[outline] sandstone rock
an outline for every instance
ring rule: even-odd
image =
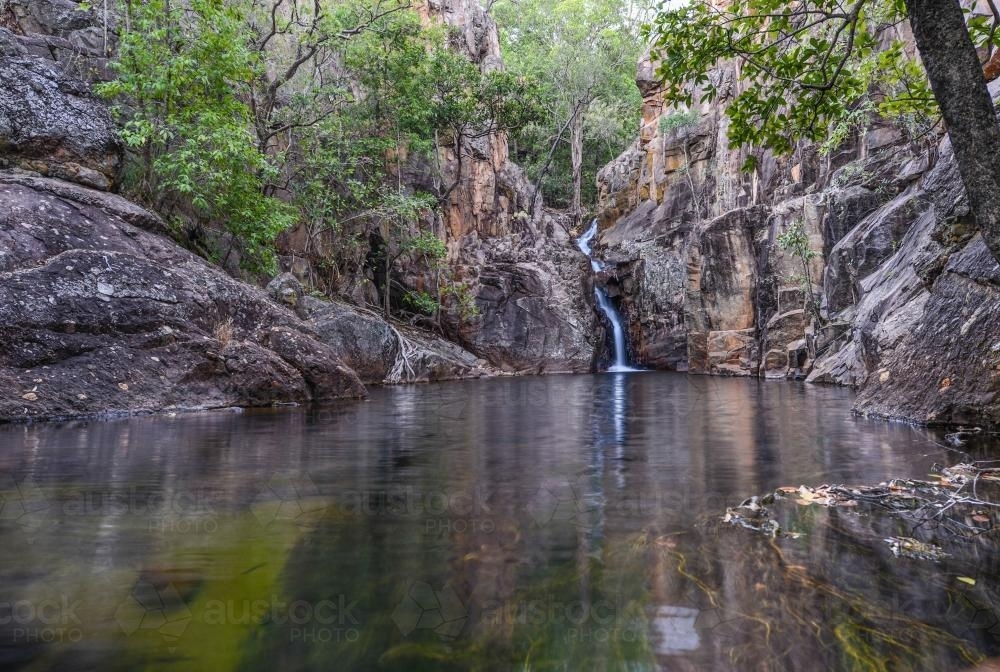
[[[898,197],[869,216],[865,217],[832,248],[824,274],[824,310],[831,316],[859,302],[861,298],[861,282],[894,254],[910,226],[930,206],[915,192],[911,191]]]
[[[767,378],[786,377],[792,374],[794,369],[801,369],[805,362],[798,355],[805,347],[805,341],[802,337],[812,317],[803,309],[796,309],[772,317],[765,326],[764,346],[769,355],[764,360],[762,374]],[[795,357],[788,355],[795,352]]]
[[[921,147],[901,141],[899,132],[883,124],[824,159],[805,144],[788,160],[758,153],[758,169],[748,178],[736,170],[746,153],[728,148],[724,107],[742,85],[726,64],[710,76],[728,85],[713,103],[694,108],[700,120],[688,133],[661,132],[659,120],[678,111],[663,108],[649,61],[642,62],[637,83],[643,95],[643,128],[636,143],[599,173],[601,252],[617,271],[600,280],[615,283],[634,348],[643,362],[656,367],[727,375],[758,374],[767,377],[808,376],[807,381],[848,385],[860,388],[855,408],[861,413],[931,424],[1000,423],[1000,322],[1000,269],[975,232],[948,138]],[[814,287],[804,289],[802,262],[776,246],[777,235],[800,222],[816,255],[808,267]],[[809,290],[821,298],[822,324],[817,324],[808,310]],[[677,179],[680,156],[693,179]],[[1000,83],[992,83],[992,95],[1000,94]]]
[[[367,313],[361,314],[343,304],[331,304],[312,319],[311,323],[320,339],[342,354],[346,362],[356,370],[364,382],[382,383],[397,357],[399,344],[390,326],[383,320]]]
[[[48,33],[53,34],[64,33],[96,25],[100,20],[95,9],[83,9],[79,3],[72,0],[7,0],[14,12],[23,30],[36,33]]]
[[[707,341],[708,353],[708,369],[710,373],[725,375],[733,375],[742,376],[749,375],[753,363],[756,350],[755,343],[755,330],[751,329],[743,330],[717,331],[709,332]]]
[[[16,35],[6,28],[0,27],[0,57],[11,56],[23,56],[27,55],[27,51]]]

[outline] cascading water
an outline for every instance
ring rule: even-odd
[[[595,295],[599,308],[612,325],[614,346],[614,363],[608,370],[612,372],[631,372],[640,370],[629,366],[626,351],[625,333],[621,317],[604,290],[595,285]],[[578,240],[578,246],[581,251],[590,258],[592,268],[595,273],[602,270],[602,263],[593,257],[591,244],[597,233],[598,225],[597,220],[594,220],[591,226]]]

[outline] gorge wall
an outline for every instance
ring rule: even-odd
[[[721,66],[710,75],[721,94],[715,102],[684,110],[665,108],[649,57],[640,62],[637,81],[644,98],[639,139],[599,174],[599,251],[610,264],[599,280],[618,303],[628,324],[633,360],[644,366],[706,374],[788,378],[853,386],[859,390],[855,409],[861,413],[931,423],[1000,423],[1000,270],[973,227],[953,154],[946,136],[913,143],[889,124],[878,123],[828,155],[803,142],[790,157],[776,157],[767,152],[728,147],[726,107],[742,86],[736,64]],[[806,263],[778,244],[778,237],[792,226],[801,226],[813,255]],[[750,151],[758,158],[758,168],[748,175],[739,169]]]
[[[366,384],[428,381],[514,372],[587,371],[594,356],[594,314],[587,302],[588,268],[558,217],[531,200],[530,184],[508,157],[503,135],[480,137],[459,160],[446,149],[441,155],[444,171],[458,181],[440,218],[430,223],[448,246],[447,270],[469,287],[478,309],[471,320],[453,308],[445,313],[442,326],[445,336],[384,319],[347,290],[344,301],[317,299],[295,255],[295,231],[286,238],[286,271],[263,290],[238,280],[174,243],[158,216],[115,194],[125,153],[105,104],[93,96],[88,82],[109,77],[108,60],[115,48],[115,18],[70,0],[8,0],[0,6],[0,72],[6,87],[0,102],[0,412],[0,422],[117,413],[274,405],[364,396]],[[427,21],[443,20],[452,27],[453,45],[484,68],[501,67],[496,27],[476,3],[468,0],[431,1],[419,9]],[[399,282],[417,288],[428,281],[428,270],[400,263],[392,269]],[[413,188],[430,178],[415,160],[403,166],[403,174]]]
[[[453,305],[444,316],[444,333],[464,347],[504,371],[528,373],[589,372],[598,346],[595,337],[596,319],[587,288],[590,278],[589,266],[570,238],[568,218],[546,209],[523,170],[510,160],[506,135],[501,132],[463,143],[461,162],[452,148],[442,149],[440,158],[446,178],[458,184],[449,194],[439,232],[448,245],[448,265],[454,281],[464,284],[475,301],[477,314],[469,318]],[[429,21],[442,21],[452,29],[453,46],[486,72],[503,68],[497,26],[477,0],[429,0],[417,9]],[[405,284],[420,288],[428,278],[401,271]],[[426,171],[410,170],[410,180],[417,185]]]
[[[113,192],[124,158],[116,127],[103,102],[94,97],[86,80],[106,76],[105,17],[67,0],[8,1],[0,18],[0,71],[5,87],[0,109],[0,422],[103,414],[273,405],[362,397],[367,383],[426,381],[493,374],[487,362],[432,333],[392,324],[360,306],[314,298],[288,273],[275,278],[265,290],[240,281],[173,242],[161,218]]]
[[[447,276],[473,298],[476,309],[471,317],[455,300],[445,300],[440,325],[447,337],[505,372],[533,373],[589,371],[596,353],[595,314],[588,298],[589,267],[569,236],[567,218],[546,209],[521,168],[510,160],[506,134],[495,133],[462,141],[459,158],[454,147],[444,142],[436,157],[437,167],[429,166],[425,157],[405,157],[401,169],[402,181],[411,188],[434,194],[442,184],[456,184],[448,193],[440,215],[422,223],[424,230],[431,230],[447,244]],[[442,22],[450,29],[450,46],[487,72],[503,68],[497,26],[477,0],[429,0],[414,5],[424,22]],[[434,286],[434,272],[400,258],[391,269],[392,283],[417,292]],[[357,303],[378,303],[377,276],[369,269],[365,274],[344,279],[338,290]],[[303,231],[288,236],[291,256],[302,247]],[[306,282],[311,275],[290,258],[285,266]]]

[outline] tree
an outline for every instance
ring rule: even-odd
[[[789,252],[798,259],[802,269],[801,283],[808,311],[818,324],[822,323],[821,315],[816,300],[811,270],[811,261],[820,254],[813,249],[802,220],[797,220],[777,236],[777,243],[781,249]]]
[[[273,147],[276,136],[289,131],[314,125],[331,113],[331,105],[278,105],[291,87],[299,96],[313,103],[342,92],[339,80],[329,81],[331,72],[335,70],[345,42],[366,33],[380,30],[399,15],[407,13],[412,4],[403,0],[361,0],[349,2],[342,0],[250,0],[248,19],[255,34],[250,46],[268,67],[259,69],[249,88],[249,98],[259,150],[264,152]]]
[[[530,78],[500,71],[486,72],[451,49],[449,28],[438,24],[425,25],[407,0],[150,0],[126,3],[116,80],[99,87],[102,94],[115,99],[129,153],[126,186],[133,196],[166,216],[200,252],[223,258],[229,251],[206,249],[204,231],[227,231],[222,238],[250,270],[266,274],[276,270],[275,237],[298,222],[305,224],[305,249],[331,292],[341,276],[363,277],[375,267],[386,280],[379,297],[388,312],[392,262],[407,252],[437,273],[440,255],[424,236],[433,234],[434,211],[462,179],[444,175],[440,165],[441,145],[452,146],[460,163],[472,140],[539,120],[538,85]],[[438,166],[435,179],[421,180]]]
[[[1000,39],[1000,12],[992,1],[990,15],[963,10],[959,0],[804,0],[793,4],[778,0],[734,0],[724,3],[698,1],[659,14],[650,29],[667,103],[690,105],[697,90],[704,101],[719,96],[718,86],[708,74],[721,61],[734,58],[745,86],[728,105],[732,145],[756,145],[788,153],[799,139],[818,141],[861,110],[891,118],[934,119],[939,110],[950,135],[973,214],[991,252],[1000,262],[1000,129],[983,72],[983,63],[991,58]],[[919,55],[912,53],[897,26],[909,18]],[[744,168],[753,169],[752,159]]]
[[[293,223],[292,211],[281,202],[264,194],[265,183],[277,174],[277,166],[257,148],[252,135],[251,113],[247,103],[249,82],[257,76],[262,65],[256,54],[246,47],[251,39],[244,6],[209,0],[187,0],[183,3],[166,0],[150,0],[126,5],[128,29],[121,34],[115,80],[97,87],[99,92],[120,102],[114,109],[125,121],[121,137],[134,153],[136,173],[127,186],[135,197],[175,221],[189,220],[222,226],[242,248],[242,263],[248,270],[270,272],[274,269],[273,237]]]
[[[647,3],[628,0],[601,2],[594,0],[534,0],[530,2],[500,0],[491,7],[500,27],[505,61],[514,73],[535,73],[545,84],[546,117],[540,123],[523,127],[514,137],[516,159],[525,163],[533,178],[535,195],[547,188],[552,201],[567,204],[577,224],[582,219],[585,168],[593,175],[599,167],[614,157],[634,134],[634,111],[639,102],[634,80],[635,65],[642,51],[638,28],[645,16]]]
[[[968,32],[962,10],[957,1],[929,0],[905,0],[915,40],[946,124],[974,217],[986,243],[995,258],[1000,262],[1000,128],[975,47]],[[993,41],[1000,18],[995,5],[991,3],[995,15],[989,38]]]

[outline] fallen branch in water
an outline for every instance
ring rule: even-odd
[[[814,505],[845,508],[863,505],[909,519],[915,523],[913,531],[929,525],[960,538],[974,538],[997,530],[997,520],[1000,515],[1000,467],[991,466],[999,461],[964,462],[944,469],[936,466],[935,481],[911,479],[895,479],[872,486],[822,485],[814,488],[807,486],[778,488],[773,494],[747,499],[738,506],[727,509],[723,521],[767,534],[772,537],[798,535],[784,531],[772,517],[768,507],[782,499],[803,506]],[[907,537],[894,538],[885,540],[900,554],[927,559],[937,556],[925,543]],[[911,554],[904,552],[911,547],[918,550]],[[980,489],[991,491],[981,495]]]

